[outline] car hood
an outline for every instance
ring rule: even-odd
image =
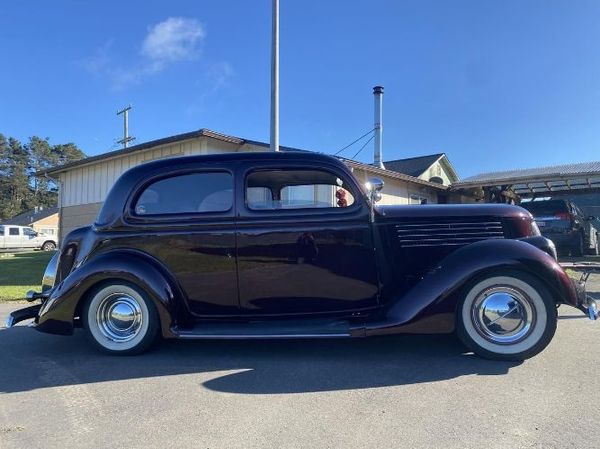
[[[397,219],[412,218],[453,217],[475,217],[479,216],[492,217],[531,217],[530,213],[521,207],[502,204],[452,204],[450,205],[395,205],[391,206],[385,205],[376,206],[377,220],[385,221]]]

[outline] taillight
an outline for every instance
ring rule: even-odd
[[[554,215],[554,216],[559,219],[562,220],[572,220],[572,218],[573,218],[571,214],[567,212],[559,212]]]

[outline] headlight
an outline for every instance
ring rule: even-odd
[[[60,252],[58,250],[51,259],[48,264],[45,270],[42,280],[42,293],[53,288],[55,284],[58,265],[59,260],[60,256]]]

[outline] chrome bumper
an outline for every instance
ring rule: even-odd
[[[37,318],[39,312],[43,304],[48,298],[50,295],[51,291],[47,290],[44,292],[36,292],[31,290],[26,293],[26,301],[31,302],[40,299],[43,303],[31,306],[11,312],[7,318],[5,323],[5,327],[8,328],[12,327],[18,323],[25,320]]]
[[[5,327],[8,328],[12,327],[18,323],[25,320],[30,319],[34,319],[37,317],[41,307],[41,304],[38,304],[31,306],[11,312],[6,320]]]
[[[586,291],[586,284],[591,274],[600,274],[600,263],[596,262],[580,262],[570,263],[560,263],[563,269],[567,270],[569,269],[581,273],[580,280],[572,279],[580,300],[579,309],[583,311],[593,322],[599,318],[599,308],[596,300],[589,295]]]

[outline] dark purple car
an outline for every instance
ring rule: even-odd
[[[476,353],[486,357],[520,361],[545,349],[555,333],[559,303],[596,311],[557,263],[554,244],[540,235],[529,211],[508,205],[375,206],[384,183],[374,179],[362,187],[344,163],[329,156],[295,151],[291,153],[244,153],[189,157],[151,162],[129,170],[114,185],[93,225],[70,232],[46,270],[42,293],[30,293],[31,299],[42,299],[40,304],[12,313],[8,325],[33,317],[37,331],[68,335],[81,326],[96,346],[110,353],[140,353],[160,337],[190,339],[363,337],[404,333],[454,333]]]

